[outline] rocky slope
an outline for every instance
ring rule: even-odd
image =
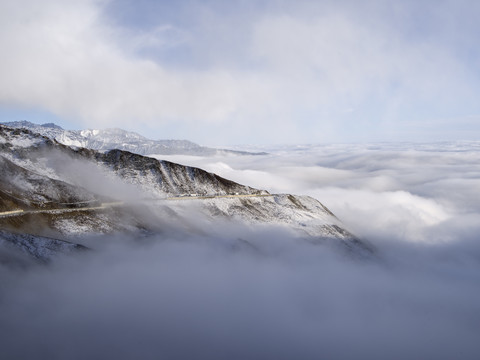
[[[37,236],[39,240],[29,243],[30,249],[38,246],[37,253],[41,253],[45,238],[76,242],[81,236],[120,233],[130,233],[142,235],[167,233],[174,237],[181,233],[207,233],[213,224],[225,224],[231,222],[248,226],[275,226],[293,234],[300,239],[316,242],[335,242],[358,253],[368,252],[368,248],[343,228],[341,222],[320,202],[310,197],[271,193],[242,185],[201,169],[158,160],[120,150],[101,152],[84,148],[72,148],[26,129],[12,128],[0,124],[0,166],[2,174],[0,181],[0,224],[4,230],[17,235],[17,237],[0,233],[1,240],[25,249],[23,235]]]

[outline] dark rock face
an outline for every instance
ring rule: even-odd
[[[65,206],[72,203],[84,203],[88,204],[97,200],[95,195],[79,187],[67,183],[63,181],[52,179],[35,173],[17,165],[0,155],[0,167],[2,170],[2,175],[0,179],[0,201],[10,201],[18,206],[30,208],[56,208]]]
[[[0,136],[27,136],[38,141],[34,145],[26,147],[15,147],[10,143],[6,142],[1,144],[0,150],[6,151],[19,159],[36,161],[56,151],[68,156],[75,160],[85,160],[100,164],[110,169],[122,178],[136,182],[148,181],[149,185],[166,194],[197,194],[201,195],[212,194],[258,194],[267,192],[244,186],[198,168],[181,165],[166,161],[162,161],[121,150],[110,150],[105,153],[83,148],[73,149],[31,132],[25,129],[12,129],[2,126],[0,130]],[[11,169],[11,173],[23,172],[26,177],[26,170],[18,167]],[[4,158],[6,169],[16,165]],[[75,202],[67,199],[63,202]],[[36,181],[41,181],[40,176]],[[56,184],[58,188],[61,184]]]
[[[112,150],[105,153],[95,153],[94,156],[97,161],[102,163],[109,167],[123,178],[142,178],[147,177],[151,178],[153,183],[162,191],[169,194],[195,194],[202,195],[215,194],[219,195],[232,194],[259,194],[267,192],[244,186],[198,168],[181,165],[167,161],[163,161],[120,150]]]

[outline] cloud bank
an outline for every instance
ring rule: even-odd
[[[368,238],[391,239],[413,242],[425,242],[454,241],[468,232],[473,239],[479,231],[480,208],[476,200],[480,182],[479,151],[478,142],[445,142],[441,143],[353,144],[311,145],[276,147],[251,147],[250,150],[261,150],[270,152],[268,156],[237,157],[229,156],[213,158],[174,156],[165,157],[169,160],[200,167],[236,181],[277,193],[290,193],[310,195],[320,200],[347,224],[355,234]]]
[[[169,241],[163,238],[145,246],[117,245],[94,255],[64,261],[23,275],[2,271],[1,321],[0,329],[3,353],[11,358],[72,359],[114,357],[120,359],[136,357],[151,359],[162,357],[181,359],[194,357],[220,359],[227,357],[237,359],[248,357],[290,359],[295,356],[307,359],[326,357],[334,359],[431,358],[448,359],[459,354],[465,359],[478,358],[478,317],[480,293],[478,289],[479,249],[477,243],[463,243],[462,247],[427,249],[398,246],[390,252],[389,264],[356,263],[324,248],[284,242],[282,251],[259,256],[243,250],[235,252],[218,242],[195,238],[185,241]],[[275,243],[277,250],[279,239],[265,233],[262,241]]]

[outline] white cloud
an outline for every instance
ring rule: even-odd
[[[134,30],[122,27],[121,23],[108,20],[106,3],[92,0],[68,1],[50,0],[40,3],[29,0],[1,3],[0,45],[4,54],[0,62],[0,102],[4,104],[44,109],[66,119],[81,121],[88,127],[124,126],[141,132],[142,127],[154,129],[166,124],[190,132],[184,136],[212,142],[212,130],[216,131],[221,142],[241,141],[272,142],[359,137],[385,136],[398,127],[397,121],[413,113],[415,119],[425,120],[425,116],[416,113],[436,109],[430,119],[445,111],[456,116],[471,105],[477,82],[473,80],[470,63],[441,38],[432,40],[419,34],[410,39],[398,24],[390,25],[393,16],[384,10],[372,11],[348,3],[341,6],[302,3],[292,7],[273,2],[258,11],[242,9],[239,14],[226,14],[211,4],[197,4],[198,18],[192,27],[175,23],[168,17],[149,29],[138,27]],[[181,45],[191,53],[191,58],[177,66],[162,61],[162,57],[147,57],[142,51],[167,51]],[[359,129],[355,134],[349,133],[353,125]],[[453,120],[441,126],[445,129],[453,124]],[[221,41],[212,37],[221,31]],[[408,14],[416,9],[405,5]],[[217,22],[221,30],[214,30]],[[353,107],[355,112],[344,112]],[[436,136],[446,133],[441,129]]]
[[[377,104],[386,103],[393,116],[397,106],[404,106],[418,99],[425,101],[451,101],[453,95],[469,97],[468,75],[451,49],[423,40],[420,36],[414,41],[404,38],[399,30],[387,25],[386,21],[374,17],[372,21],[332,11],[327,11],[323,14],[307,19],[290,15],[268,16],[256,24],[254,35],[254,53],[266,63],[268,68],[290,86],[283,85],[281,89],[288,92],[297,104],[331,108],[341,111],[342,101],[346,107],[355,107],[374,97],[380,100]]]
[[[67,118],[73,117],[92,125],[132,124],[136,121],[147,123],[179,119],[216,121],[224,119],[237,107],[236,80],[228,72],[217,70],[200,72],[190,71],[183,72],[167,70],[157,63],[133,56],[117,46],[118,42],[116,30],[101,23],[101,9],[96,1],[76,1],[67,3],[60,1],[39,2],[31,1],[20,1],[13,3],[1,2],[2,25],[0,42],[4,55],[0,67],[2,82],[0,86],[0,98],[2,102],[44,108]],[[141,38],[137,37],[131,41],[151,42],[150,33]]]

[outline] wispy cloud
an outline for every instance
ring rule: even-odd
[[[111,28],[101,21],[101,8],[96,1],[75,1],[66,5],[62,2],[52,1],[40,4],[32,1],[14,3],[2,3],[2,30],[1,43],[7,55],[0,65],[0,69],[3,80],[0,90],[0,97],[3,103],[7,103],[44,108],[68,118],[74,118],[90,124],[114,125],[131,124],[133,120],[145,123],[178,119],[193,121],[203,118],[212,121],[224,118],[235,104],[236,99],[232,95],[233,75],[220,70],[200,72],[166,70],[161,64],[137,57],[118,46],[116,28]],[[130,41],[145,43],[159,37],[150,34],[135,37]]]
[[[24,0],[13,3],[2,3],[0,44],[5,54],[0,63],[0,102],[5,105],[40,109],[90,127],[123,126],[138,130],[154,129],[156,136],[165,136],[161,129],[168,129],[174,136],[212,143],[212,130],[225,142],[270,142],[399,138],[409,138],[426,122],[439,118],[459,118],[479,111],[475,95],[479,87],[476,65],[480,56],[466,39],[475,39],[479,28],[472,19],[477,4],[454,2],[407,2],[387,4],[373,1],[361,6],[353,2],[294,2],[272,1],[250,6],[233,3],[227,7],[217,2],[191,2],[189,7],[174,5],[159,10],[157,23],[148,14],[157,11],[155,3],[139,3],[134,26],[128,20],[128,12],[121,17],[115,9],[121,2],[72,1],[67,4],[54,0],[41,3]],[[452,120],[438,125],[436,131],[423,130],[423,136],[451,137],[456,121]],[[468,123],[470,133],[478,131],[475,123]],[[406,127],[404,121],[414,121],[419,127]],[[150,19],[147,25],[142,24],[142,16]],[[466,131],[454,136],[470,136]]]

